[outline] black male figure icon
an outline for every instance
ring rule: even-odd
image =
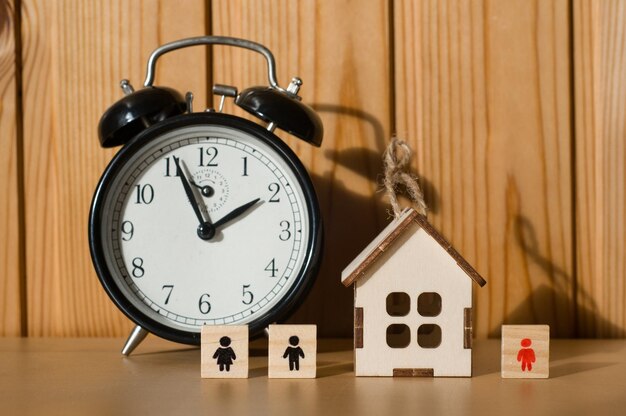
[[[299,371],[299,358],[305,358],[305,355],[301,347],[299,347],[299,337],[294,335],[289,338],[289,342],[290,346],[287,347],[283,355],[283,358],[288,358],[289,366],[290,371]]]
[[[220,347],[218,347],[213,355],[213,359],[217,359],[217,363],[220,371],[230,371],[230,366],[233,365],[233,360],[236,360],[236,355],[233,349],[230,347],[231,343],[231,339],[227,336],[220,337]]]
[[[268,327],[269,342],[268,345],[268,378],[292,378],[296,379],[316,377],[317,355],[317,329],[316,325],[306,324],[273,324]]]

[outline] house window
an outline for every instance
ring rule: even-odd
[[[440,294],[433,292],[423,292],[418,296],[417,303],[417,310],[420,315],[426,317],[435,317],[441,313],[442,305],[442,300]],[[409,294],[402,292],[392,292],[387,295],[386,300],[386,311],[389,316],[397,317],[409,315],[411,300]],[[390,324],[386,330],[386,341],[388,346],[392,348],[407,348],[411,342],[411,330],[406,324]],[[433,324],[423,324],[418,327],[417,336],[417,343],[422,348],[436,348],[441,344],[442,334],[440,326]]]
[[[438,325],[434,324],[424,324],[419,326],[417,340],[420,347],[425,348],[437,348],[441,343],[442,336],[441,329]]]
[[[387,295],[386,302],[386,307],[387,313],[391,316],[405,316],[409,313],[410,309],[410,298],[408,294],[403,292],[393,292]]]
[[[404,324],[392,324],[387,327],[386,336],[386,341],[388,346],[392,348],[406,348],[410,343],[411,339],[410,330],[408,326]]]
[[[441,313],[442,305],[442,298],[438,293],[434,292],[425,292],[418,295],[417,308],[419,314],[426,317],[433,317],[438,315]]]

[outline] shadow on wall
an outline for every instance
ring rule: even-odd
[[[541,253],[539,247],[534,226],[528,218],[518,215],[515,220],[515,234],[517,242],[524,252],[529,260],[541,267],[552,280],[552,286],[542,285],[538,287],[515,309],[505,317],[503,324],[548,324],[551,328],[551,337],[594,337],[598,333],[580,333],[580,322],[593,322],[595,330],[599,328],[615,337],[626,337],[626,331],[603,318],[599,316],[597,304],[588,292],[576,286],[573,277]],[[501,337],[501,330],[499,326],[489,333],[489,337]],[[578,302],[574,302],[574,296],[578,296]]]
[[[341,272],[378,234],[391,219],[390,207],[382,191],[372,196],[359,194],[351,190],[351,184],[342,182],[333,169],[323,175],[312,175],[312,180],[316,189],[324,222],[325,241],[323,258],[318,278],[307,299],[289,320],[294,323],[303,322],[317,323],[319,337],[338,337],[353,336],[353,289],[344,287],[340,281]],[[373,131],[375,150],[360,147],[340,150],[331,149],[324,151],[324,156],[336,165],[347,168],[372,184],[372,188],[380,190],[383,176],[382,154],[388,145],[390,137],[386,137],[383,126],[376,116],[357,109],[325,104],[313,105],[316,111],[322,113],[331,113],[339,117],[339,123],[343,120],[352,124],[355,118],[369,126]],[[424,193],[432,198],[427,201],[428,207],[437,206],[435,201],[437,194],[429,182]]]
[[[353,259],[381,230],[390,221],[389,206],[383,191],[371,196],[354,192],[350,183],[345,183],[335,176],[336,170],[332,169],[323,175],[311,175],[316,189],[324,222],[325,241],[323,258],[318,278],[308,297],[288,321],[295,323],[309,322],[317,324],[319,337],[343,337],[352,335],[352,324],[353,291],[340,283],[341,272]],[[596,334],[577,334],[580,320],[594,323],[596,328],[602,328],[615,336],[624,337],[626,332],[599,317],[596,304],[588,293],[577,288],[572,276],[553,262],[541,252],[534,226],[528,218],[518,215],[515,219],[515,240],[529,261],[538,265],[552,281],[548,284],[539,286],[502,321],[506,324],[528,324],[539,323],[551,325],[551,335],[558,337],[591,336]],[[349,169],[372,184],[373,188],[380,190],[383,176],[382,154],[389,142],[390,137],[386,137],[383,126],[377,117],[361,110],[333,105],[320,104],[312,106],[320,113],[331,113],[347,123],[354,125],[355,118],[373,130],[375,149],[353,148],[339,150],[331,149],[324,151],[324,156],[336,165]],[[429,212],[436,213],[440,210],[439,194],[432,184],[420,176],[419,182],[424,192]],[[592,305],[586,308],[576,307],[573,298],[575,290],[581,305]],[[489,337],[500,337],[500,326],[489,333]]]
[[[369,197],[351,191],[349,183],[344,183],[335,176],[335,168],[323,175],[312,175],[312,180],[316,190],[324,223],[324,249],[322,262],[317,279],[308,297],[289,320],[291,323],[308,322],[318,324],[318,337],[343,337],[352,335],[352,317],[353,295],[352,290],[343,286],[340,281],[341,271],[377,234],[386,222],[386,207],[380,195]],[[382,152],[388,139],[384,135],[383,127],[376,117],[360,110],[331,105],[314,105],[315,111],[322,113],[332,113],[347,122],[354,123],[350,118],[356,118],[367,123],[373,131],[376,146],[381,153],[363,148],[356,148],[339,151],[328,149],[323,155],[337,165],[343,166],[355,172],[376,186],[378,177],[382,172]]]

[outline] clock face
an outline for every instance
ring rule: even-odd
[[[113,161],[103,176],[92,207],[91,229],[92,255],[101,280],[114,301],[137,323],[165,338],[194,343],[202,325],[244,324],[263,326],[274,321],[309,286],[319,249],[319,221],[314,193],[304,170],[291,152],[268,132],[250,122],[222,115],[197,115],[195,123],[175,123],[152,132],[142,141],[133,140]],[[202,224],[211,228],[213,232],[203,235],[200,230]]]

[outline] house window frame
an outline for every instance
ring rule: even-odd
[[[440,319],[433,319],[441,315],[443,308],[443,300],[441,294],[435,291],[423,291],[418,294],[416,298],[416,308],[415,310],[417,327],[415,333],[417,338],[413,339],[411,329],[412,325],[408,325],[404,322],[393,322],[393,318],[397,318],[406,317],[411,315],[411,295],[405,291],[394,291],[388,293],[385,299],[385,312],[387,316],[392,318],[392,322],[386,326],[385,337],[385,342],[388,347],[394,349],[402,349],[410,347],[415,342],[418,348],[430,350],[439,348],[443,342],[443,331],[441,325],[436,322]],[[408,300],[408,305],[405,314],[392,314],[389,309],[389,298],[394,295],[406,296]],[[432,326],[434,331],[438,331],[438,343],[436,344],[423,346],[420,342],[420,329],[427,326]],[[403,330],[408,332],[408,342],[404,345],[394,345],[390,344],[390,330],[399,327],[404,327]],[[431,302],[428,306],[435,304],[438,308],[436,313],[425,311],[421,309],[419,300],[422,295],[432,295],[436,295],[435,302]]]

